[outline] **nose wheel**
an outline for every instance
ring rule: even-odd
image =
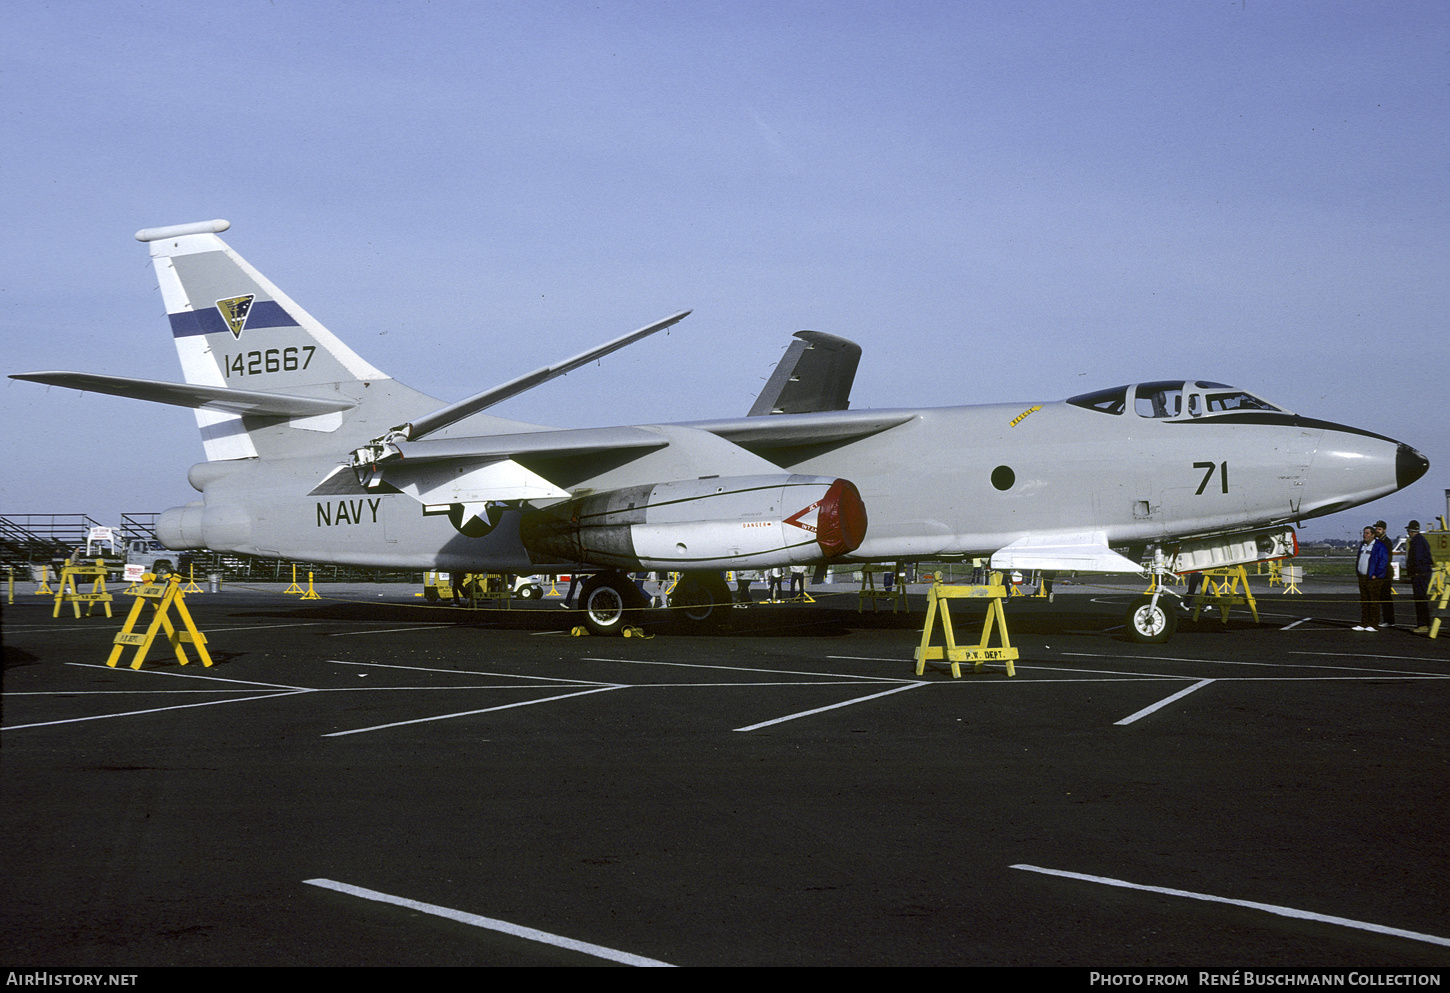
[[[1177,628],[1177,599],[1170,595],[1156,594],[1151,596],[1142,596],[1133,601],[1126,616],[1126,625],[1129,637],[1134,642],[1150,644],[1166,644]]]

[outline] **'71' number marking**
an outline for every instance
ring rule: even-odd
[[[1197,469],[1204,469],[1205,473],[1195,495],[1202,495],[1214,474],[1215,470],[1219,471],[1221,482],[1221,493],[1228,493],[1228,476],[1227,461],[1220,464],[1209,462],[1196,462],[1192,465]]]

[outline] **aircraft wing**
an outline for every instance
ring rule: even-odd
[[[396,461],[411,464],[444,460],[473,461],[492,461],[524,455],[542,455],[561,457],[622,450],[662,448],[670,443],[664,436],[635,427],[617,427],[542,431],[460,438],[391,443],[397,452]]]
[[[788,418],[759,417],[702,422],[692,422],[688,426],[703,430],[748,449],[797,447],[850,441],[870,436],[913,420],[919,415],[913,411],[889,411],[851,412],[839,411],[804,415]]]
[[[1119,573],[1143,573],[1141,565],[1111,550],[1104,531],[1087,533],[1028,536],[1015,541],[994,553],[989,561],[992,569],[1028,571],[1032,570]]]
[[[821,332],[802,330],[795,337],[747,416],[843,411],[849,407],[849,395],[862,351],[859,345],[846,339]]]
[[[687,309],[655,323],[614,339],[571,358],[539,369],[510,381],[412,420],[404,433],[409,440],[421,440],[425,435],[435,432],[471,415],[567,373],[579,367],[675,324],[692,312]]]
[[[290,417],[313,416],[350,409],[357,403],[349,399],[327,399],[217,387],[63,371],[46,371],[12,375],[8,378],[186,407],[246,415]]]

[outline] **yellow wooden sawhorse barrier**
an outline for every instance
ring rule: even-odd
[[[106,617],[112,617],[111,603],[114,596],[106,591],[105,582],[108,569],[99,558],[94,565],[73,564],[68,560],[62,569],[59,586],[54,595],[53,619],[59,617],[63,603],[71,603],[76,618],[80,618],[80,603],[87,602],[87,617],[91,614],[97,602],[103,605]],[[93,577],[91,591],[87,593],[79,592],[76,585],[76,577]]]
[[[1193,598],[1192,620],[1197,621],[1203,606],[1220,609],[1222,623],[1227,623],[1229,610],[1231,606],[1247,605],[1252,613],[1255,623],[1259,623],[1256,602],[1249,588],[1246,567],[1240,565],[1229,567],[1202,570],[1203,584]],[[1243,583],[1243,592],[1239,593],[1239,583]]]
[[[1437,564],[1426,594],[1430,600],[1432,619],[1428,635],[1429,639],[1437,639],[1444,619],[1450,616],[1450,583],[1446,582],[1447,575],[1450,575],[1450,564]],[[1438,582],[1438,599],[1435,589]]]
[[[1011,646],[1002,601],[1009,595],[1000,573],[992,573],[990,583],[986,585],[948,586],[942,583],[939,576],[928,592],[928,608],[920,646],[914,651],[917,662],[916,675],[923,675],[927,661],[943,659],[950,661],[953,678],[961,678],[961,662],[971,662],[978,671],[986,662],[1003,662],[1008,676],[1015,676],[1014,662],[1019,656],[1018,650]],[[975,646],[960,646],[956,643],[947,600],[956,599],[984,599],[990,599],[980,642]],[[940,612],[946,647],[930,646],[935,618]],[[994,626],[1000,626],[1001,646],[989,646]]]
[[[864,612],[864,606],[867,601],[872,602],[873,614],[877,609],[877,599],[891,600],[892,612],[908,612],[903,572],[898,564],[889,566],[867,565],[862,566],[862,583],[858,596],[858,613]],[[876,588],[874,577],[879,574],[891,576],[893,581],[892,588]]]
[[[206,649],[206,637],[197,628],[185,604],[180,575],[172,572],[165,583],[156,583],[154,575],[148,574],[134,592],[136,599],[120,633],[115,636],[114,645],[106,664],[115,668],[127,646],[137,649],[130,665],[131,669],[139,669],[159,631],[163,630],[180,664],[185,666],[190,661],[183,646],[188,643],[192,644],[205,668],[214,665]],[[144,633],[133,631],[134,627],[148,601],[152,603],[154,613]],[[174,607],[185,630],[178,631],[167,614]]]

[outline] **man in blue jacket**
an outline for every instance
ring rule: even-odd
[[[1380,619],[1380,608],[1381,582],[1388,574],[1389,556],[1384,544],[1375,538],[1373,526],[1366,526],[1363,530],[1362,541],[1356,557],[1356,572],[1360,590],[1361,610],[1361,623],[1352,630],[1374,632],[1378,626]]]
[[[1417,626],[1413,633],[1428,634],[1430,621],[1428,587],[1434,568],[1434,564],[1428,541],[1420,532],[1420,524],[1416,519],[1407,524],[1406,571],[1412,584]]]

